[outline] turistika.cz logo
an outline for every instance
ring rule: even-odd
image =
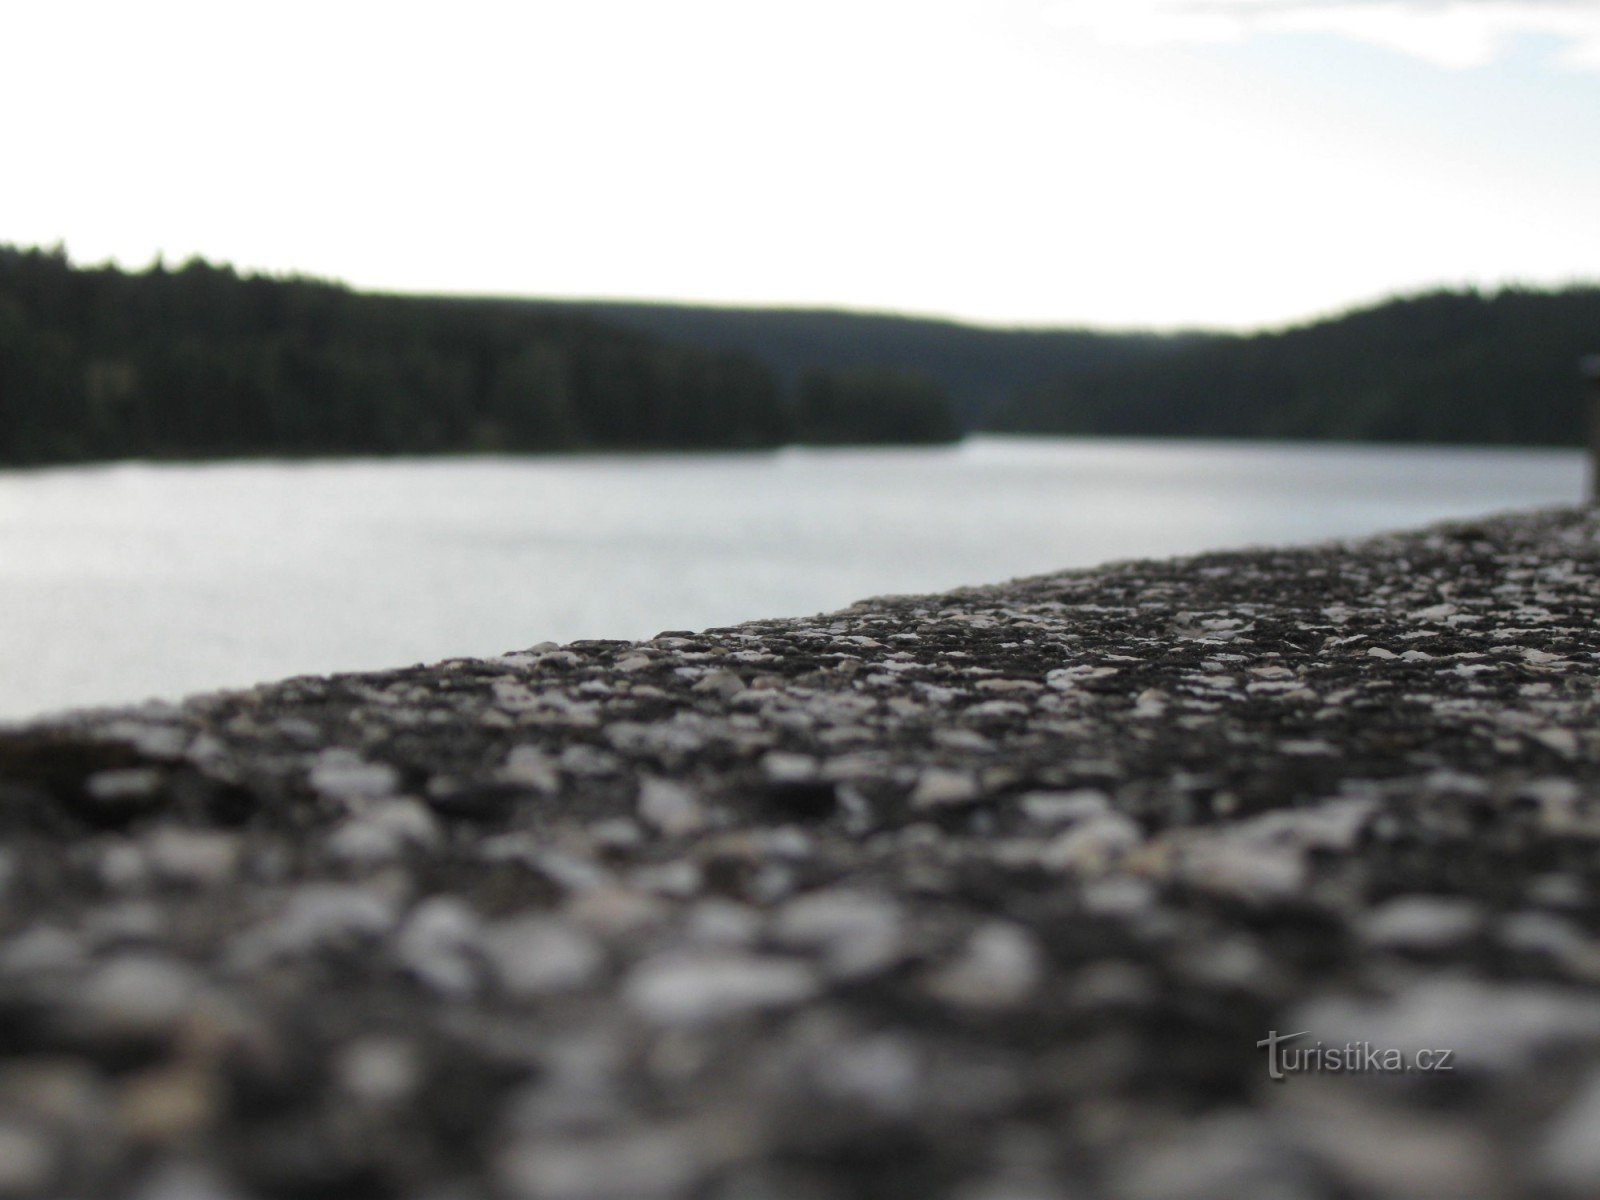
[[[1311,1044],[1299,1043],[1299,1039],[1310,1037],[1311,1031],[1281,1034],[1274,1030],[1255,1045],[1268,1051],[1268,1076],[1275,1081],[1283,1081],[1293,1074],[1326,1073],[1379,1073],[1446,1072],[1454,1070],[1454,1051],[1446,1049],[1419,1049],[1407,1051],[1392,1047],[1378,1047],[1367,1041],[1352,1041],[1330,1046],[1319,1040]]]

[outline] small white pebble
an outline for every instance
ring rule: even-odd
[[[0,1124],[0,1196],[25,1196],[38,1194],[48,1187],[57,1167],[55,1150],[41,1133],[25,1126],[9,1123]]]
[[[817,778],[819,771],[818,761],[810,756],[778,751],[766,753],[761,763],[763,773],[769,782],[780,785],[809,783]]]
[[[100,878],[105,885],[116,891],[128,891],[140,888],[149,883],[152,873],[148,857],[138,845],[119,842],[106,847],[101,854],[97,865]]]
[[[78,969],[87,959],[87,948],[80,939],[59,928],[47,925],[34,925],[0,944],[0,972],[21,976],[32,976],[45,973]]]
[[[1199,838],[1184,847],[1180,871],[1188,882],[1207,891],[1253,900],[1280,898],[1296,894],[1305,884],[1307,873],[1304,857],[1296,847],[1265,844],[1252,838],[1220,834]]]
[[[699,863],[680,859],[639,868],[629,873],[628,880],[631,885],[641,891],[680,898],[692,896],[701,891],[704,885],[704,873]]]
[[[244,1200],[243,1195],[208,1168],[192,1162],[174,1161],[157,1167],[130,1195],[130,1200]]]
[[[347,819],[332,831],[325,845],[330,855],[346,862],[370,864],[393,861],[410,848],[426,848],[435,845],[441,836],[438,820],[428,808],[414,798],[399,798],[375,803]]]
[[[644,833],[636,821],[625,817],[600,819],[587,827],[587,834],[596,845],[610,849],[623,850],[637,848],[643,841]]]
[[[1047,864],[1059,870],[1097,872],[1139,845],[1144,839],[1139,825],[1123,813],[1107,812],[1081,820],[1052,841],[1046,851]]]
[[[391,896],[357,885],[331,884],[307,884],[292,892],[278,915],[235,940],[231,956],[241,965],[249,967],[280,958],[312,953],[322,948],[371,941],[388,933],[396,923],[398,906]]]
[[[327,798],[347,802],[390,795],[399,789],[399,773],[389,765],[369,763],[350,750],[329,749],[318,755],[309,773],[309,782],[314,789]]]
[[[99,771],[89,776],[85,787],[91,797],[100,802],[136,801],[149,798],[158,793],[165,779],[164,772],[158,768],[148,767]]]
[[[1577,1194],[1590,1194],[1600,1176],[1600,1075],[1593,1075],[1558,1114],[1538,1144],[1536,1162],[1538,1171],[1545,1179]]]
[[[1033,792],[1022,795],[1019,802],[1024,813],[1029,819],[1044,824],[1068,824],[1110,812],[1110,798],[1105,792],[1094,789],[1079,789],[1065,792]]]
[[[515,1141],[500,1154],[495,1169],[505,1195],[530,1200],[674,1200],[687,1195],[700,1173],[690,1142],[661,1132],[646,1131],[585,1138]]]
[[[232,878],[241,855],[241,841],[236,835],[223,832],[162,828],[146,841],[147,861],[157,876],[170,881],[200,886],[216,885]]]
[[[820,984],[813,971],[803,963],[785,958],[707,953],[672,953],[645,960],[629,975],[623,991],[628,1001],[643,1014],[661,1022],[691,1024],[801,1003],[816,993]]]
[[[555,760],[538,747],[524,745],[513,748],[504,763],[496,773],[498,779],[502,782],[528,787],[546,794],[557,792],[560,785],[559,768]]]
[[[128,1035],[165,1034],[191,1011],[202,987],[202,979],[190,968],[171,960],[141,954],[131,954],[108,961],[93,973],[73,998],[82,1015],[96,1027]]]
[[[1467,940],[1481,925],[1481,916],[1477,906],[1469,901],[1452,897],[1421,895],[1396,897],[1376,907],[1361,920],[1360,931],[1363,939],[1373,944],[1390,948],[1420,950],[1441,948]]]
[[[1147,880],[1129,876],[1120,876],[1093,881],[1085,885],[1081,894],[1084,907],[1091,912],[1110,915],[1127,916],[1149,911],[1156,903],[1156,888]]]
[[[487,926],[480,943],[501,986],[514,996],[531,997],[581,987],[593,981],[604,967],[604,955],[596,940],[571,923],[551,917],[536,915],[507,919]]]
[[[743,948],[753,945],[760,935],[763,923],[760,913],[750,906],[733,901],[713,898],[701,900],[690,909],[685,922],[685,935],[697,945],[727,948]]]
[[[1284,754],[1301,757],[1320,756],[1333,756],[1338,754],[1338,749],[1332,744],[1326,741],[1311,739],[1301,739],[1299,740],[1287,740],[1279,743],[1278,748]]]
[[[957,959],[935,972],[928,982],[929,990],[940,999],[960,1007],[985,1010],[1011,1008],[1025,1001],[1037,986],[1042,973],[1042,955],[1033,937],[1020,927],[1006,922],[991,922],[974,931]]]
[[[375,1106],[386,1106],[405,1100],[413,1094],[420,1079],[420,1065],[414,1048],[404,1040],[382,1037],[371,1037],[356,1042],[340,1052],[335,1067],[335,1076],[343,1090],[358,1101]]]
[[[911,807],[918,809],[934,809],[971,802],[981,796],[981,789],[976,778],[971,773],[941,768],[930,768],[923,771],[910,796]]]
[[[441,993],[457,995],[472,992],[478,981],[476,954],[481,924],[471,907],[457,896],[434,896],[417,905],[397,937],[396,952],[401,962],[426,984]]]
[[[890,899],[859,891],[840,888],[806,894],[785,904],[776,916],[772,932],[775,939],[787,948],[821,953],[826,971],[837,977],[854,977],[868,974],[890,965],[902,955],[903,919],[899,907]]]
[[[637,803],[638,814],[641,820],[668,837],[686,836],[700,831],[707,823],[707,812],[690,790],[682,784],[654,777],[647,777],[641,782]]]
[[[709,674],[694,684],[691,690],[699,694],[713,694],[725,698],[730,698],[744,691],[746,686],[740,676],[733,671],[719,670]]]
[[[1533,739],[1566,758],[1576,758],[1581,750],[1578,736],[1571,730],[1558,728],[1550,728],[1533,733]]]

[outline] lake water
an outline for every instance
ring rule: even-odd
[[[1574,502],[1582,496],[1584,464],[1577,452],[984,438],[946,449],[800,450],[745,456],[502,458],[114,466],[0,473],[0,718],[182,694],[311,672],[388,667],[455,656],[495,654],[549,640],[626,637],[833,609],[872,595],[936,590],[1124,558],[1359,534],[1518,507]]]

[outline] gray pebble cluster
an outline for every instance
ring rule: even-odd
[[[1584,1197],[1600,1192],[1600,516],[1561,510],[1347,544],[1136,563],[635,643],[588,642],[377,674],[313,679],[0,731],[0,1197],[159,1200],[370,1196],[435,1200],[936,1200]],[[1274,1082],[1261,1041],[1274,1031],[1311,1043],[1450,1052],[1449,1071],[1308,1070]]]

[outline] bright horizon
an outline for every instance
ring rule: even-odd
[[[1556,286],[1600,278],[1600,4],[1585,0],[821,0],[800,14],[725,0],[460,3],[445,17],[426,5],[286,2],[271,14],[171,0],[136,7],[68,0],[7,15],[16,58],[0,89],[15,126],[0,242],[66,246],[75,261],[141,267],[199,256],[246,270],[331,277],[363,290],[874,311],[998,325],[1240,329],[1280,326],[1435,287]]]

